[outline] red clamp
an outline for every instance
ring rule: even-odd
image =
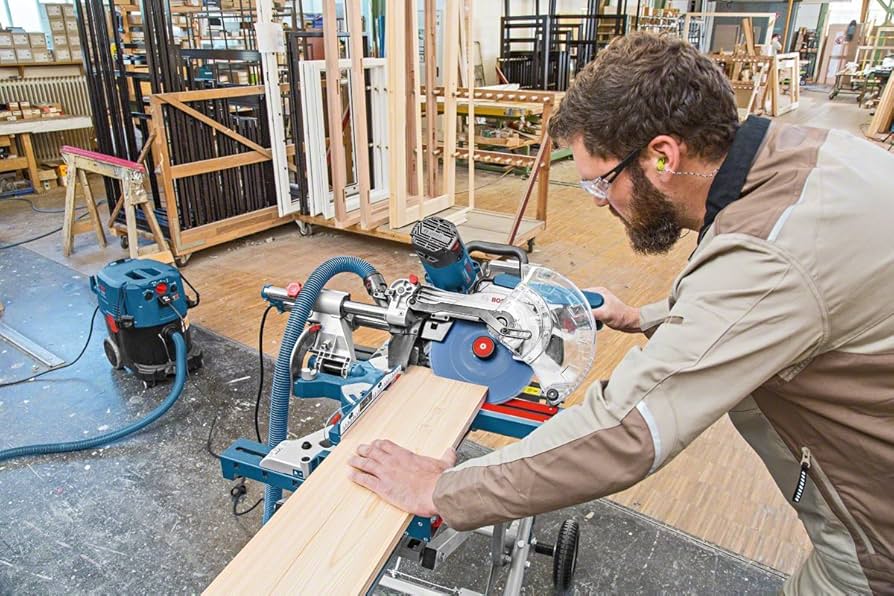
[[[414,274],[410,274],[408,277],[408,281],[413,285],[419,285],[419,277]]]
[[[286,289],[288,297],[293,299],[297,297],[301,290],[303,286],[300,282],[292,282],[288,284]]]

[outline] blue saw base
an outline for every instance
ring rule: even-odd
[[[534,373],[528,364],[514,359],[510,350],[495,340],[495,350],[491,358],[481,359],[473,354],[472,346],[475,339],[482,336],[489,336],[486,326],[465,321],[455,321],[442,342],[432,342],[429,356],[432,370],[436,375],[488,387],[487,402],[499,404],[516,397],[530,382]]]

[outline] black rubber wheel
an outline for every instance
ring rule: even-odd
[[[557,539],[553,559],[553,578],[556,594],[563,596],[572,593],[574,580],[579,542],[580,530],[578,522],[573,519],[567,519],[561,525]]]
[[[106,337],[103,343],[104,351],[110,363],[114,369],[119,370],[123,368],[123,365],[119,348],[110,338]]]
[[[119,243],[121,248],[125,250],[129,249],[129,241],[127,236],[126,235],[122,235],[120,236],[119,237]]]
[[[535,239],[532,238],[527,241],[527,247],[526,252],[528,253],[532,253],[534,249],[535,245]]]

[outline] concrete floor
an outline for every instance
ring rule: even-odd
[[[234,483],[221,478],[217,461],[205,448],[210,435],[212,449],[219,451],[238,436],[253,436],[252,409],[257,383],[257,355],[251,349],[194,326],[194,340],[204,349],[205,367],[190,376],[184,395],[162,420],[136,436],[106,448],[70,454],[22,459],[0,464],[0,525],[6,529],[0,537],[0,594],[86,593],[115,594],[196,593],[204,588],[260,527],[261,507],[242,517],[233,516],[229,489]],[[563,519],[574,516],[582,525],[577,593],[652,593],[664,591],[696,593],[770,593],[780,588],[783,576],[607,501],[597,501],[538,518],[537,533],[541,541],[552,542]],[[5,429],[0,448],[91,436],[118,427],[147,413],[166,395],[167,385],[148,388],[129,374],[112,370],[102,351],[103,323],[96,319],[93,338],[81,361],[70,368],[22,385],[0,389],[0,424]],[[84,343],[94,303],[86,276],[24,248],[12,248],[0,255],[0,285],[3,289],[4,322],[62,358],[71,359]],[[443,586],[484,590],[489,549],[488,539],[475,536],[435,574],[404,563],[400,568]],[[290,429],[299,435],[320,426],[333,406],[326,400],[310,400],[292,408]],[[35,363],[6,345],[0,347],[0,383],[29,375]],[[551,591],[551,559],[536,555],[527,576],[528,594]],[[249,493],[241,510],[261,495],[261,486],[249,482]],[[467,442],[460,451],[467,456],[480,453],[483,448]]]

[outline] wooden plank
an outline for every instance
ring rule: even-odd
[[[551,150],[551,139],[544,127],[543,134],[537,156],[535,165],[531,171],[526,189],[522,198],[518,205],[513,224],[509,231],[508,237],[505,243],[512,244],[516,243],[516,236],[535,185],[543,165],[544,159],[548,160]]]
[[[551,138],[548,133],[548,127],[549,121],[552,115],[553,105],[548,103],[545,108],[541,121],[542,132],[541,145],[545,143],[549,145],[543,159],[534,166],[539,169],[538,178],[538,192],[536,206],[536,219],[546,222],[547,214],[550,172],[551,166]]]
[[[27,161],[28,176],[35,194],[42,194],[44,191],[39,176],[39,172],[31,140],[31,133],[24,133],[17,136],[22,147],[24,155]]]
[[[362,27],[360,0],[346,0],[345,8],[349,24],[351,68],[350,72],[352,88],[351,95],[351,108],[353,115],[353,129],[355,141],[355,154],[359,191],[360,226],[368,229],[373,226],[370,199],[369,133],[367,126],[367,111],[365,73],[363,66]]]
[[[473,5],[472,0],[463,0],[463,8],[465,28],[465,45],[464,49],[466,72],[466,87],[470,96],[474,97],[475,78],[474,73],[473,46]],[[471,157],[467,159],[468,174],[467,191],[469,209],[475,209],[475,102],[473,98],[468,102],[467,131],[467,147]]]
[[[154,162],[158,167],[164,193],[166,217],[172,242],[172,251],[178,256],[181,243],[181,233],[176,195],[170,169],[170,159],[166,129],[163,116],[162,100],[155,96],[150,96],[150,125],[154,136],[153,151]]]
[[[29,160],[25,157],[19,157],[17,158],[0,160],[0,172],[14,171],[19,170],[27,170],[29,166]]]
[[[479,161],[488,164],[493,164],[527,168],[533,166],[536,158],[534,156],[504,152],[479,150],[475,150],[474,155],[475,161]],[[454,156],[459,159],[468,159],[468,149],[460,148],[454,152]],[[444,150],[440,148],[434,154],[439,154]]]
[[[175,254],[181,257],[196,251],[227,242],[294,221],[292,216],[279,216],[277,207],[273,206],[182,231],[181,244]]]
[[[154,130],[152,130],[149,136],[144,143],[143,147],[137,159],[137,163],[144,164],[145,161],[149,153],[152,149],[155,136]],[[111,212],[108,222],[108,227],[111,229],[124,203],[124,193],[122,192],[119,196],[114,207]]]
[[[421,107],[418,101],[419,86],[418,77],[418,58],[419,54],[418,37],[415,33],[418,29],[418,18],[415,0],[404,0],[405,6],[406,30],[412,33],[404,36],[405,46],[405,70],[408,117],[405,132],[406,145],[409,149],[407,162],[405,166],[409,196],[422,196],[423,180],[422,132],[421,125]]]
[[[444,169],[444,194],[453,197],[455,193],[455,164],[457,116],[456,96],[457,84],[457,67],[459,44],[458,26],[460,17],[459,10],[459,0],[445,0],[445,16],[443,24],[444,62],[443,71],[444,89],[444,117],[445,121],[443,165]]]
[[[872,137],[881,134],[886,134],[889,132],[894,114],[894,81],[894,77],[891,77],[886,84],[877,105],[875,114],[871,120],[866,133],[867,136]]]
[[[389,129],[388,133],[390,209],[389,218],[393,225],[403,225],[407,218],[407,184],[406,165],[408,161],[408,152],[405,140],[407,121],[407,104],[405,69],[405,13],[406,5],[403,1],[389,2],[386,12],[386,53],[388,80],[387,88],[389,112],[388,117]]]
[[[386,503],[373,493],[351,482],[347,462],[359,445],[378,439],[388,439],[426,457],[441,457],[446,450],[459,444],[483,401],[486,388],[437,377],[427,368],[411,367],[359,420],[343,440],[203,593],[208,596],[219,594],[362,594],[366,592],[403,533],[412,516]]]
[[[750,17],[742,18],[741,23],[742,28],[745,39],[746,49],[748,55],[756,55],[753,27],[752,21]]]
[[[170,168],[170,175],[172,179],[176,179],[219,171],[221,170],[270,161],[270,158],[253,151],[233,155],[203,160],[172,166]]]
[[[98,209],[91,190],[89,184],[86,173],[82,168],[77,170],[84,195],[86,208],[88,213],[88,218],[96,234],[99,245],[104,248],[107,244],[102,224],[101,225]]]
[[[438,160],[433,151],[436,146],[437,116],[438,111],[434,90],[436,78],[436,13],[435,0],[425,0],[424,11],[424,43],[426,91],[426,144],[428,148],[426,152],[426,196],[434,196],[438,191],[436,187],[437,182]]]
[[[66,183],[66,190],[64,210],[63,231],[63,256],[70,256],[73,249],[75,216],[75,199],[77,179],[76,173],[76,169],[73,164],[67,162]]]
[[[337,30],[335,0],[323,0],[323,31],[326,68],[326,92],[329,139],[334,207],[336,220],[345,220],[347,213],[345,203],[346,165],[343,129],[341,117],[343,108]]]
[[[163,101],[172,99],[177,101],[186,102],[216,99],[227,99],[237,97],[244,97],[254,95],[262,95],[266,92],[264,86],[258,85],[256,86],[245,86],[178,92],[173,92],[153,95],[152,97],[160,97]]]
[[[271,150],[263,147],[251,140],[192,108],[177,100],[172,98],[166,98],[163,94],[161,97],[166,103],[209,126],[215,130],[271,159],[272,159],[272,154]]]
[[[565,93],[546,91],[486,89],[472,89],[473,99],[487,100],[499,102],[549,103],[553,102],[562,97]],[[456,97],[463,99],[468,99],[469,93],[468,88],[462,87],[458,87],[456,91]],[[445,88],[443,86],[433,89],[433,94],[437,97],[444,97],[446,93]],[[427,88],[422,91],[427,92]]]

